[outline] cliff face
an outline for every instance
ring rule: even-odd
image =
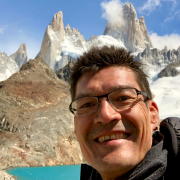
[[[150,47],[153,47],[152,43],[148,34],[148,33],[145,22],[144,17],[137,18],[137,15],[133,5],[130,3],[126,3],[123,7],[123,15],[124,23],[115,26],[111,26],[110,22],[107,22],[106,27],[104,33],[104,35],[109,35],[115,38],[124,42],[125,47],[130,51],[134,52],[137,51],[144,49],[146,46],[146,44],[150,44]]]
[[[68,109],[68,106],[70,102],[69,85],[65,82],[58,79],[56,75],[40,57],[34,60],[31,60],[22,66],[21,70],[13,75],[7,80],[0,83],[0,131],[1,137],[0,152],[1,150],[0,159],[0,167],[33,166],[45,166],[52,165],[73,164],[77,164],[81,163],[83,159],[77,142],[74,135],[73,118]]]

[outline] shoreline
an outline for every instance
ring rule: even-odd
[[[15,180],[17,179],[13,176],[9,174],[4,170],[0,170],[0,180]]]

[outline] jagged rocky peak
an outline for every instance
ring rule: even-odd
[[[67,24],[66,28],[65,26],[65,31],[71,30],[71,28],[69,24]]]
[[[21,68],[23,64],[25,64],[28,60],[26,49],[26,44],[22,43],[19,48],[14,54],[10,55],[10,56],[16,63],[18,65],[19,69]]]
[[[137,18],[137,14],[134,7],[131,3],[127,2],[123,7],[124,15],[125,17],[136,18]]]
[[[19,48],[17,52],[20,53],[24,53],[22,52],[26,53],[26,44],[24,43],[22,43]]]
[[[90,39],[91,40],[95,38],[94,34],[93,34]]]
[[[19,71],[19,70],[23,64],[27,62],[28,60],[26,49],[26,45],[23,43],[15,53],[9,56],[7,56],[7,54],[3,52],[2,54],[0,51],[0,81],[3,81],[9,78],[10,76],[18,71]]]
[[[75,36],[76,38],[80,38],[81,41],[85,41],[84,36],[83,38],[83,34],[82,36],[79,30],[74,28],[73,26],[72,30],[69,24],[67,24],[67,25],[64,30],[65,30],[65,35],[68,36]]]
[[[117,25],[119,26],[111,26],[111,22],[107,22],[106,27],[104,33],[104,35],[109,35],[115,38],[116,39],[120,40],[123,42],[127,49],[133,52],[142,51],[145,47],[146,49],[146,44],[150,44],[150,47],[153,47],[150,37],[149,37],[145,22],[144,17],[137,18],[137,14],[134,7],[131,3],[126,3],[123,7],[122,20],[123,18],[124,22],[120,24]]]
[[[62,49],[61,43],[63,42],[64,34],[63,14],[60,10],[59,12],[55,14],[50,24],[47,28],[44,35],[40,51],[37,56],[39,56],[48,64],[50,68],[54,69],[54,68],[56,65],[56,57],[60,56],[59,55],[59,52],[61,52],[61,47]]]
[[[166,44],[164,48],[162,51],[166,51],[167,53],[168,49]]]
[[[53,19],[50,24],[52,28],[53,31],[62,31],[64,29],[63,20],[63,15],[62,11],[60,11],[54,15]]]

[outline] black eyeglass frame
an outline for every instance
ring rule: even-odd
[[[99,99],[105,97],[107,98],[108,102],[114,106],[109,99],[109,94],[110,94],[118,90],[125,89],[135,89],[136,93],[137,93],[137,98],[138,96],[138,95],[142,95],[146,97],[147,98],[143,100],[146,101],[148,99],[150,99],[150,96],[144,92],[142,91],[140,91],[135,88],[120,88],[122,89],[117,89],[109,93],[103,95],[97,96],[86,96],[89,97],[96,97],[98,99],[98,103],[97,110],[99,106],[99,101],[100,103]],[[69,106],[69,109],[72,114],[76,115],[73,110],[72,105],[73,102],[81,98],[82,98],[84,97],[80,97],[76,99],[71,102]]]

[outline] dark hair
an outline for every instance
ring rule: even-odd
[[[88,72],[92,72],[95,73],[101,69],[106,68],[104,67],[116,66],[127,67],[131,69],[135,74],[136,76],[136,80],[142,91],[143,91],[149,95],[151,100],[152,99],[152,95],[147,78],[148,77],[143,71],[143,65],[142,63],[138,61],[134,61],[134,59],[132,55],[129,54],[132,52],[129,52],[123,48],[121,48],[113,46],[109,47],[108,46],[104,46],[100,48],[98,47],[92,47],[88,52],[84,52],[83,55],[78,58],[77,57],[77,61],[71,71],[69,82],[70,84],[70,89],[72,100],[74,100],[76,92],[76,88],[77,82],[81,76]]]

